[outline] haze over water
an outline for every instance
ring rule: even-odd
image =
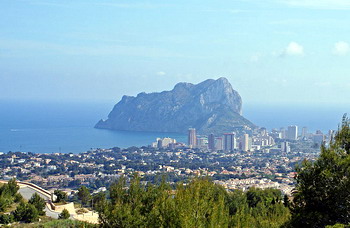
[[[158,137],[168,137],[175,138],[179,141],[183,142],[187,142],[187,136],[182,134],[174,133],[140,132],[115,131],[96,129],[93,127],[99,119],[106,117],[114,104],[106,102],[77,103],[41,102],[7,101],[0,101],[0,152],[17,151],[28,151],[40,153],[52,153],[56,152],[69,153],[77,153],[86,151],[92,148],[102,148],[140,146],[151,144]],[[294,105],[289,107],[288,105],[244,105],[243,110],[243,115],[257,125],[271,129],[295,124],[301,127],[306,125],[311,132],[319,129],[326,133],[330,129],[336,129],[341,120],[342,115],[346,112],[344,106],[308,106]]]

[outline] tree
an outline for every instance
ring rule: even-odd
[[[121,178],[109,187],[110,195],[110,199],[104,199],[98,208],[100,223],[101,227],[248,227],[275,228],[279,227],[289,219],[289,209],[285,207],[280,199],[282,195],[280,191],[271,189],[261,190],[253,189],[251,192],[251,197],[254,201],[254,207],[250,208],[248,204],[247,194],[242,191],[228,192],[221,186],[215,184],[208,178],[196,178],[186,185],[182,183],[177,184],[174,192],[170,185],[166,183],[165,178],[160,184],[154,185],[152,184],[142,185],[138,176],[134,176],[127,186],[125,178]]]
[[[78,190],[78,199],[81,200],[81,201],[83,205],[88,205],[86,204],[90,201],[91,197],[90,193],[87,187],[85,186],[81,186]]]
[[[28,202],[30,204],[34,205],[37,210],[39,214],[40,215],[44,215],[45,213],[44,209],[46,204],[44,199],[40,197],[37,193],[34,193]]]
[[[283,202],[284,206],[289,208],[290,204],[289,198],[288,195],[285,194],[283,200]]]
[[[37,210],[34,205],[27,203],[21,202],[13,213],[14,218],[16,221],[20,221],[24,222],[29,223],[33,222],[38,221],[39,215],[38,211]]]
[[[59,215],[59,219],[69,219],[70,217],[70,215],[67,209],[64,209]]]
[[[3,184],[0,188],[0,212],[2,212],[13,203],[16,198],[16,195],[19,188],[17,184],[15,179],[10,179],[7,184]]]
[[[192,180],[185,188],[182,184],[177,187],[177,192],[175,196],[175,203],[177,206],[177,212],[180,218],[180,227],[227,227],[229,220],[229,209],[225,204],[226,192],[224,188],[215,184],[207,178],[200,178]]]
[[[14,196],[17,192],[19,190],[19,186],[18,186],[15,178],[14,178],[10,180],[9,179],[7,186],[8,191],[10,192],[11,196]]]
[[[98,193],[92,197],[93,204],[92,206],[94,210],[99,210],[102,206],[103,208],[106,202],[106,194],[104,192],[100,192]]]
[[[13,202],[11,198],[9,197],[5,197],[7,196],[0,195],[0,212],[4,212],[6,208],[8,208],[12,203]]]
[[[335,137],[327,148],[324,144],[321,147],[321,153],[318,159],[313,163],[305,160],[297,170],[297,174],[296,179],[297,183],[293,194],[294,198],[291,206],[292,218],[288,225],[292,227],[324,227],[327,225],[333,225],[337,223],[346,224],[350,223],[350,159],[350,123],[348,118],[344,115],[342,124]]]
[[[57,190],[54,191],[54,193],[56,196],[57,197],[55,202],[60,203],[58,202],[62,202],[65,203],[68,198],[67,195],[68,194],[62,191],[57,189]]]

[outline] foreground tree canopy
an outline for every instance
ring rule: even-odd
[[[294,198],[291,209],[292,219],[287,225],[291,227],[324,227],[327,225],[333,225],[338,223],[345,224],[350,224],[350,130],[349,119],[344,116],[341,126],[335,137],[331,142],[329,146],[322,146],[320,156],[316,162],[312,163],[305,160],[297,170],[298,175],[296,177],[297,183],[294,194]]]
[[[187,185],[178,184],[175,190],[172,190],[168,184],[164,181],[158,185],[142,185],[138,177],[134,177],[127,189],[125,179],[122,178],[110,187],[110,200],[100,197],[95,206],[99,212],[102,227],[279,227],[289,219],[289,209],[283,205],[281,192],[277,190],[267,189],[268,190],[251,189],[246,193],[240,191],[228,192],[222,187],[214,184],[213,182],[206,178],[195,179]]]
[[[40,215],[44,215],[45,201],[36,193],[32,195],[28,202],[25,201],[18,191],[19,187],[17,184],[15,179],[10,179],[7,184],[0,185],[0,224],[8,224],[14,222],[24,222],[29,223],[33,222],[38,221]],[[6,212],[9,208],[16,206],[15,210],[8,212]]]

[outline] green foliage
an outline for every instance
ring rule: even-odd
[[[14,197],[14,202],[17,203],[21,202],[25,199],[23,197],[20,193],[16,193]]]
[[[222,187],[215,184],[207,178],[199,178],[192,180],[189,184],[185,185],[181,183],[177,185],[175,190],[171,189],[164,179],[157,185],[142,185],[138,176],[135,176],[130,182],[128,187],[125,179],[121,178],[110,187],[110,200],[103,199],[98,209],[99,214],[102,227],[279,227],[289,219],[289,209],[284,206],[281,197],[281,192],[277,190],[267,189],[268,190],[250,189],[249,194],[241,191],[228,192]]]
[[[19,188],[17,184],[15,179],[10,179],[7,184],[3,184],[0,188],[0,212],[4,212],[6,208],[7,208],[15,201],[17,192]]]
[[[78,199],[81,200],[81,201],[83,205],[87,205],[87,203],[91,200],[91,196],[89,191],[87,187],[85,186],[81,186],[78,190],[77,196],[78,194]]]
[[[39,214],[39,215],[43,215],[46,213],[44,212],[45,206],[46,204],[44,199],[40,197],[37,193],[34,193],[28,202],[30,204],[34,205],[37,210]]]
[[[56,195],[56,197],[57,197],[55,202],[58,203],[62,202],[65,203],[67,201],[68,197],[67,198],[67,193],[66,193],[62,191],[57,189],[57,190],[54,191],[54,195]]]
[[[92,197],[93,206],[92,204],[92,206],[94,210],[100,210],[102,206],[103,207],[106,202],[106,197],[105,193],[101,192],[98,193]]]
[[[16,180],[14,177],[13,179],[9,180],[7,186],[8,189],[11,195],[14,196],[17,192],[19,190],[19,186],[17,185]]]
[[[59,219],[69,219],[70,217],[70,215],[67,209],[64,209],[59,215]]]
[[[179,213],[180,221],[180,225],[183,227],[210,227],[214,226],[221,227],[228,227],[229,217],[228,219],[229,212],[228,208],[225,204],[225,198],[226,194],[225,190],[221,187],[212,183],[208,178],[193,180],[186,188],[179,184],[175,197],[175,203],[177,207],[177,213]]]
[[[350,226],[349,225],[339,224],[340,223],[333,225],[327,225],[326,228],[349,228]]]
[[[247,200],[249,207],[256,207],[258,204],[259,203],[266,205],[273,202],[280,201],[281,195],[280,191],[276,189],[269,189],[268,191],[260,189],[252,188],[247,192]]]
[[[293,227],[323,227],[327,225],[333,225],[337,223],[346,224],[350,224],[350,201],[348,200],[350,196],[350,128],[349,120],[344,116],[342,124],[334,139],[328,147],[322,146],[319,158],[313,163],[308,161],[304,161],[301,166],[297,168],[298,174],[296,178],[297,183],[291,208],[292,212],[292,219],[287,225]]]
[[[0,224],[8,224],[13,222],[14,220],[14,218],[12,214],[0,214]]]
[[[17,207],[13,214],[15,221],[19,221],[29,223],[33,222],[38,221],[39,215],[38,211],[37,210],[34,205],[27,203],[21,202]]]
[[[16,224],[11,226],[11,227],[20,228],[79,228],[96,228],[100,226],[93,224],[76,220],[66,219],[53,220],[48,218],[46,218],[42,220],[42,221],[29,224],[25,224],[23,223],[16,225]]]
[[[75,227],[84,228],[97,228],[98,226],[94,224],[92,224],[85,222],[74,220],[67,219],[65,220],[55,220],[41,224],[37,226],[33,226],[35,227],[46,228],[77,228]]]
[[[284,195],[284,197],[283,202],[284,206],[289,208],[290,206],[290,201],[288,195]]]
[[[4,212],[6,208],[7,208],[13,203],[13,199],[10,197],[5,196],[1,195],[0,196],[0,212]]]
[[[247,193],[240,193],[246,196],[246,204],[238,202],[234,203],[237,212],[233,215],[231,220],[230,227],[279,227],[289,219],[289,209],[283,205],[283,203],[280,199],[282,195],[280,191],[275,189],[264,189],[266,190],[252,188]],[[236,195],[234,196],[232,201],[237,201],[239,195],[239,191],[236,191]],[[242,198],[240,201],[242,202]]]

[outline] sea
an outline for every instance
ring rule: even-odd
[[[109,102],[79,102],[17,101],[5,101],[3,99],[0,103],[0,152],[18,151],[40,153],[78,153],[87,151],[96,148],[110,148],[115,147],[126,148],[132,146],[146,146],[155,141],[157,137],[169,137],[174,138],[178,141],[183,142],[187,142],[187,135],[176,133],[142,132],[115,131],[100,129],[95,129],[94,126],[100,119],[105,119],[113,107],[113,103]],[[243,115],[255,124],[268,129],[286,127],[289,125],[296,125],[300,127],[307,127],[310,133],[321,129],[325,134],[331,129],[336,130],[341,122],[342,116],[350,110],[349,106],[339,105],[273,105],[252,104],[243,106]]]

